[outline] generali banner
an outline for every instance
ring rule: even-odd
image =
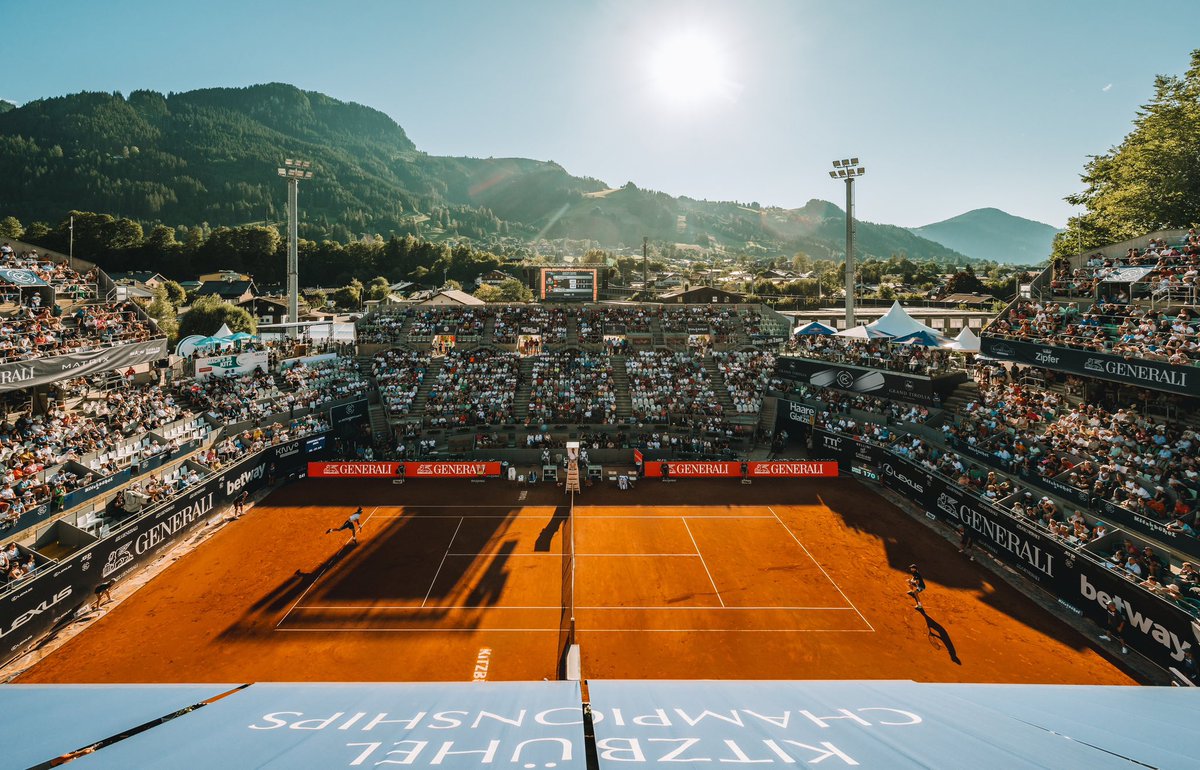
[[[318,478],[393,478],[401,474],[404,463],[394,462],[308,462],[308,476]]]
[[[466,461],[458,462],[382,462],[347,461],[343,462],[310,462],[308,466],[308,476],[315,478],[467,478],[492,477],[501,475],[501,463],[497,461],[477,462]]]
[[[404,477],[409,478],[473,478],[493,476],[499,476],[501,472],[501,463],[497,461],[487,462],[410,462],[404,464]]]
[[[755,461],[748,464],[749,476],[755,478],[797,478],[820,477],[837,477],[839,474],[837,461]]]
[[[668,461],[645,463],[645,476],[649,478],[660,478],[664,475],[662,466],[668,466],[667,475],[673,478],[723,478],[743,476],[743,465],[746,477],[757,478],[786,478],[837,477],[839,465],[833,461],[756,461],[752,462],[728,461]]]
[[[1142,359],[1129,359],[1104,353],[1027,342],[984,335],[981,340],[981,352],[988,357],[1017,362],[1164,391],[1190,395],[1200,394],[1200,370],[1190,366],[1180,366]]]

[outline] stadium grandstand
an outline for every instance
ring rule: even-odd
[[[645,476],[756,476],[758,460],[803,457],[890,492],[943,529],[952,528],[1022,578],[1021,586],[1094,623],[1088,629],[1118,656],[1135,653],[1165,681],[1198,683],[1192,647],[1200,620],[1200,466],[1197,457],[1200,405],[1195,278],[1200,245],[1194,232],[1166,232],[1054,263],[983,331],[978,350],[924,327],[897,306],[867,327],[795,333],[790,319],[763,305],[661,305],[652,303],[510,304],[377,307],[358,321],[354,346],[227,335],[173,350],[138,304],[116,300],[114,284],[99,267],[20,243],[6,244],[0,262],[0,385],[8,414],[0,428],[0,518],[8,539],[0,554],[0,654],[9,662],[224,508],[241,505],[249,495],[310,474],[310,462],[400,482],[435,460],[478,476],[554,480],[565,467],[565,489],[605,479],[601,467],[619,468],[620,485]],[[1127,621],[1114,642],[1107,599]],[[574,592],[574,553],[564,554]],[[564,576],[563,608],[575,607]],[[573,616],[562,638],[575,640]]]

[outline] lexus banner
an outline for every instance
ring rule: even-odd
[[[83,352],[72,352],[65,355],[0,364],[0,392],[18,390],[54,382],[62,379],[93,375],[106,371],[123,370],[132,365],[159,360],[167,356],[167,342],[164,338]]]
[[[936,406],[959,383],[965,381],[965,374],[961,372],[936,378],[905,374],[825,361],[785,356],[777,359],[775,375],[786,380],[799,381],[817,388],[830,388],[855,393],[869,394],[916,403]]]
[[[1164,362],[1141,359],[1129,359],[1104,353],[1045,345],[984,335],[981,340],[981,352],[988,357],[1114,381],[1157,390],[1189,395],[1200,395],[1200,368],[1172,365]]]

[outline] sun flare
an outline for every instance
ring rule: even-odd
[[[670,103],[682,107],[698,106],[732,94],[732,89],[729,77],[729,63],[725,50],[716,38],[701,31],[685,31],[666,38],[657,46],[649,62],[650,79],[658,96]]]

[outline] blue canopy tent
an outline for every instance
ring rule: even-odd
[[[940,347],[946,344],[947,340],[943,337],[934,333],[925,331],[916,331],[911,333],[896,337],[891,340],[891,344],[898,344],[917,345],[927,347]]]
[[[815,336],[822,336],[833,335],[837,333],[837,329],[817,321],[813,321],[805,325],[796,329],[793,333],[794,335]]]

